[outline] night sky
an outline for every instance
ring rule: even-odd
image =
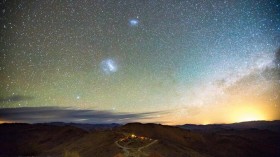
[[[30,122],[63,121],[95,123],[107,123],[111,122],[122,123],[135,121],[171,124],[197,123],[201,124],[214,123],[227,123],[251,120],[271,120],[280,119],[280,2],[276,0],[177,0],[170,1],[152,0],[130,0],[58,1],[19,1],[1,0],[0,35],[0,122]]]

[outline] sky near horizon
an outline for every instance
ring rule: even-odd
[[[43,122],[56,121],[98,123],[123,123],[137,121],[170,124],[196,123],[200,124],[219,123],[228,123],[253,120],[271,120],[280,119],[280,2],[276,0],[188,0],[184,1],[178,0],[171,1],[153,0],[120,0],[108,1],[104,0],[88,1],[1,1],[0,34],[0,122]]]

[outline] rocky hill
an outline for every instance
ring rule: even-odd
[[[97,129],[89,131],[74,126],[66,125],[59,126],[50,124],[0,124],[0,156],[59,156],[102,157],[120,157],[125,156],[125,150],[117,146],[115,142],[127,136],[134,135],[142,138],[146,138],[156,140],[155,144],[143,149],[144,152],[150,156],[157,157],[246,157],[280,157],[280,136],[279,132],[267,129],[264,127],[255,128],[249,127],[248,123],[239,123],[237,128],[235,123],[226,127],[216,126],[207,127],[206,131],[197,131],[174,126],[169,126],[153,124],[130,123],[122,126],[118,126],[108,129]],[[273,122],[262,122],[261,126],[265,125],[274,126],[271,128],[277,128]]]

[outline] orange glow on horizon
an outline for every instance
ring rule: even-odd
[[[234,121],[237,122],[252,121],[262,120],[266,120],[265,116],[259,112],[255,111],[240,111],[240,113],[236,113],[238,114],[234,116],[236,116]]]
[[[170,114],[165,117],[161,116],[161,120],[165,120],[170,123],[165,123],[163,124],[172,125],[195,124],[205,125],[210,124],[226,124],[242,122],[249,121],[270,121],[279,119],[279,113],[275,106],[263,101],[258,100],[254,101],[251,100],[249,101],[244,100],[240,101],[235,101],[236,99],[230,102],[226,105],[223,103],[215,105],[204,106],[199,108],[199,111],[194,114],[189,114],[188,111],[192,111],[192,108],[187,108],[182,112],[175,112]],[[173,120],[169,122],[168,120]],[[171,116],[173,119],[170,119]]]
[[[0,124],[8,123],[12,123],[14,122],[8,121],[6,121],[0,120]]]

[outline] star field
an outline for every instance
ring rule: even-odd
[[[280,3],[276,0],[265,1],[261,0],[214,0],[158,1],[154,0],[148,1],[125,0],[107,1],[103,0],[91,1],[1,1],[0,48],[0,108],[45,107],[49,106],[84,110],[106,111],[114,113],[136,113],[156,112],[138,121],[145,122],[160,122],[170,124],[175,124],[191,122],[196,123],[234,122],[244,120],[243,115],[252,115],[250,120],[271,120],[280,118],[279,99],[280,80],[279,69],[279,57],[277,61],[277,50],[280,46]],[[0,121],[10,120],[0,116]]]

